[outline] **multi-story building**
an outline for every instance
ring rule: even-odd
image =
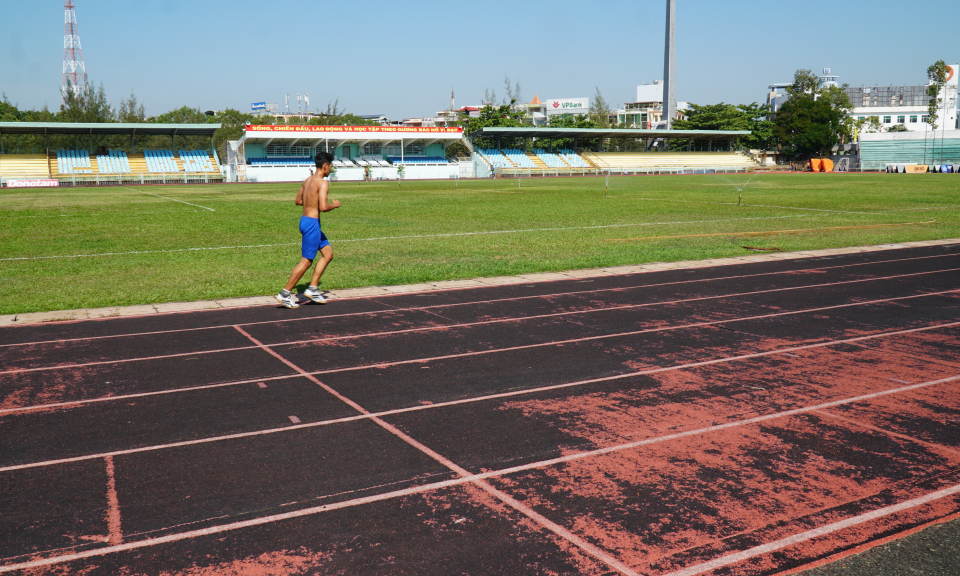
[[[861,120],[867,120],[873,117],[878,121],[882,131],[887,131],[895,126],[901,125],[908,131],[930,132],[932,128],[928,122],[929,106],[931,99],[928,90],[930,83],[922,85],[876,86],[844,87],[853,107],[848,116]],[[940,104],[938,111],[937,130],[952,130],[960,128],[958,109],[958,80],[960,80],[960,65],[949,66],[947,82],[939,94]],[[770,84],[767,102],[773,112],[777,112],[790,95],[784,91],[790,84]],[[820,87],[837,86],[838,76],[830,75],[830,69],[824,69],[824,75],[820,77]]]
[[[658,80],[651,84],[637,86],[637,97],[635,102],[625,103],[623,109],[614,110],[616,124],[624,124],[631,128],[649,129],[655,128],[662,122],[663,108],[663,82]],[[687,102],[677,102],[677,108],[676,119],[683,119],[685,110],[689,107]]]
[[[928,122],[929,107],[931,100],[928,90],[930,83],[924,85],[857,87],[847,87],[846,91],[853,105],[853,110],[849,115],[858,119],[866,119],[876,117],[885,131],[896,125],[902,125],[909,131],[929,131],[933,129]],[[951,65],[946,83],[939,95],[940,104],[937,111],[938,118],[936,122],[938,130],[951,130],[959,128],[958,121],[958,84],[960,65]]]

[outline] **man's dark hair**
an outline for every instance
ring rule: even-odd
[[[333,155],[325,151],[321,151],[316,154],[315,159],[316,168],[322,168],[323,165],[328,163],[332,164],[334,160]]]

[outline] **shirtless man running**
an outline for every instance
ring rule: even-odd
[[[298,298],[293,291],[296,285],[312,264],[319,251],[320,259],[314,270],[311,282],[303,294],[316,303],[326,303],[325,299],[318,288],[322,274],[333,257],[332,249],[329,241],[321,230],[319,216],[321,212],[328,212],[341,206],[340,200],[328,201],[329,183],[323,179],[331,173],[333,160],[333,156],[327,152],[318,152],[315,158],[317,171],[303,182],[300,188],[295,203],[303,206],[303,214],[300,220],[299,227],[302,237],[302,258],[294,268],[286,285],[276,298],[286,308],[299,308]]]

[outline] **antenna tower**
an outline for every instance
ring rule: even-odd
[[[63,74],[61,93],[65,101],[68,85],[75,96],[83,95],[87,88],[87,76],[83,59],[74,4],[72,0],[66,0],[64,5],[65,11],[64,38]]]

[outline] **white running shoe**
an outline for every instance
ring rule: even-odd
[[[299,307],[298,298],[297,300],[296,294],[291,292],[288,296],[283,296],[283,293],[278,293],[275,297],[284,307],[294,309]]]
[[[327,300],[318,289],[314,290],[308,287],[304,292],[304,296],[308,298],[314,302],[320,304],[326,304]]]

